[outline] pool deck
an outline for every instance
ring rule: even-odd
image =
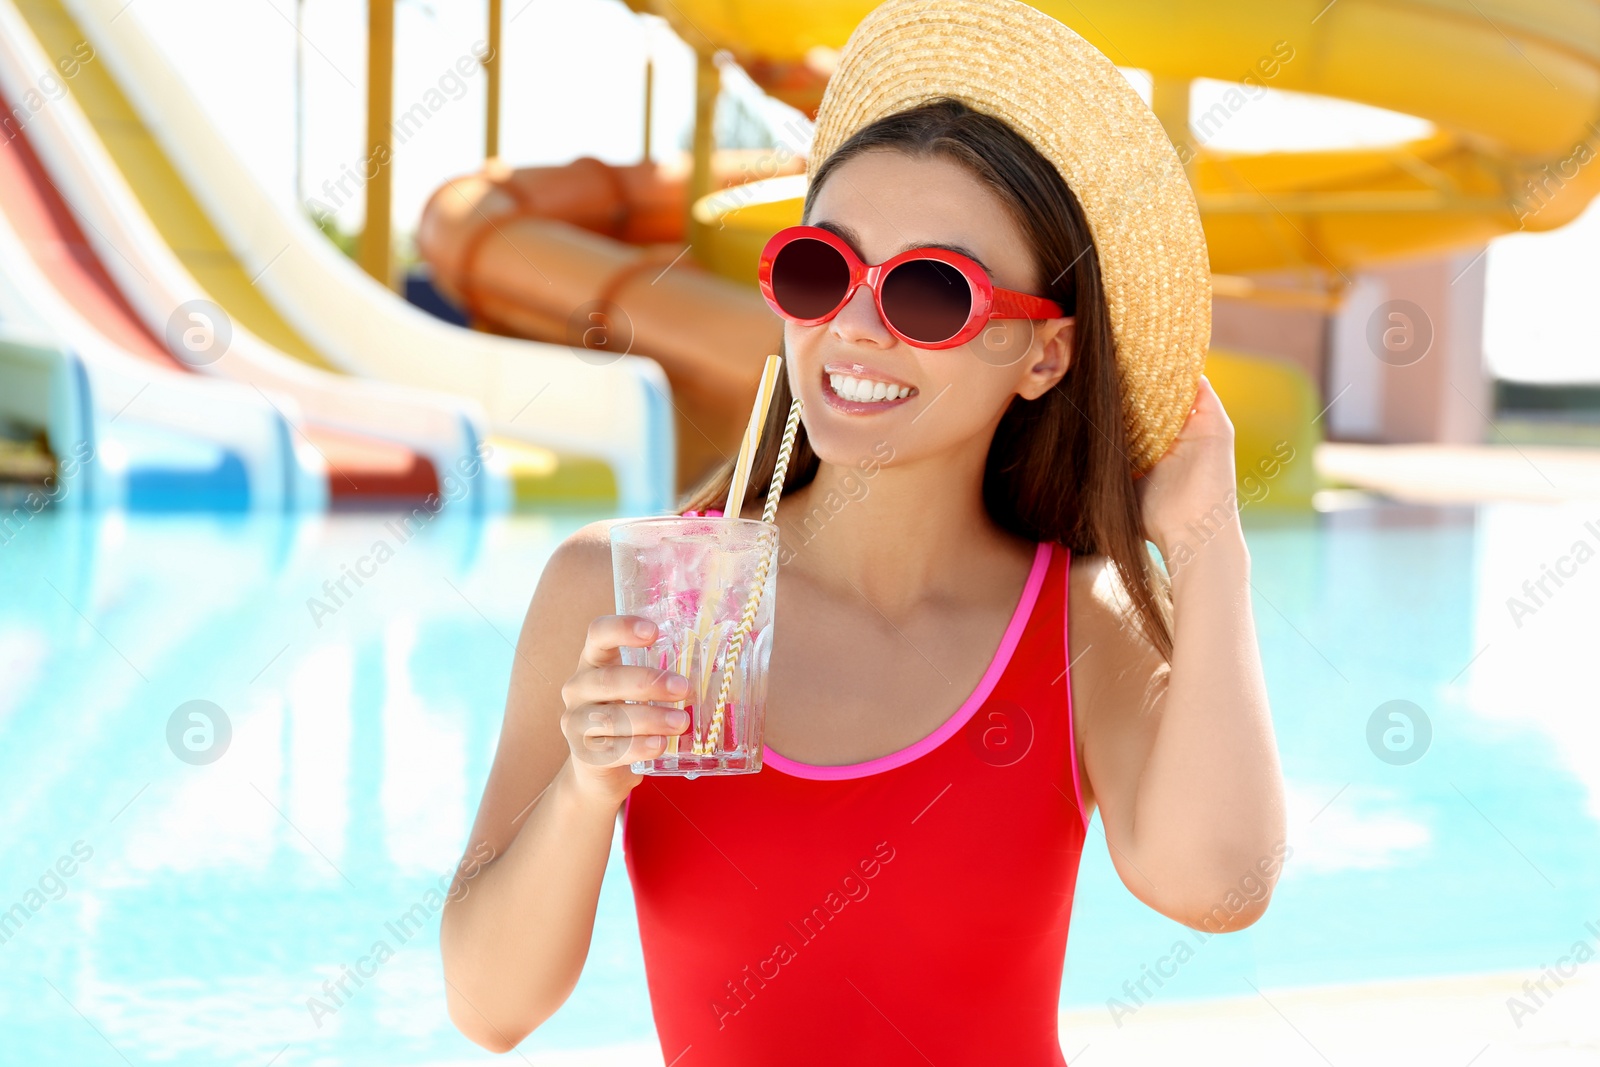
[[[1260,1063],[1281,1067],[1406,1067],[1422,1064],[1469,1067],[1573,1067],[1600,1064],[1600,964],[1589,962],[1578,969],[1538,1005],[1523,986],[1542,977],[1534,970],[1285,989],[1266,988],[1240,997],[1148,1003],[1117,1025],[1103,1008],[1064,1011],[1060,1024],[1064,1052],[1072,1067],[1102,1067]],[[665,1067],[659,1049],[648,1043],[573,1052],[521,1051],[518,1062],[537,1067]],[[1517,1023],[1507,1005],[1516,996],[1534,1008]],[[434,1067],[466,1067],[476,1060]]]
[[[1073,1067],[1149,1064],[1258,1063],[1287,1067],[1450,1065],[1454,1067],[1563,1067],[1600,1063],[1600,980],[1584,965],[1559,988],[1547,981],[1551,993],[1539,1007],[1522,986],[1541,977],[1537,970],[1262,991],[1235,998],[1147,1005],[1117,1027],[1105,1010],[1071,1011],[1062,1015],[1063,1047]],[[1507,1005],[1513,996],[1533,1007],[1517,1022]]]
[[[1326,441],[1317,446],[1314,462],[1318,474],[1327,482],[1410,503],[1445,504],[1499,501],[1556,502],[1566,500],[1600,500],[1600,448],[1509,443],[1474,445],[1417,444],[1369,444]]]

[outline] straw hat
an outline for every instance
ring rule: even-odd
[[[1172,443],[1193,404],[1210,337],[1211,281],[1207,249],[1194,194],[1171,141],[1156,116],[1109,59],[1066,25],[1019,0],[888,0],[869,13],[850,35],[823,95],[808,163],[808,179],[853,132],[877,119],[947,95],[1008,123],[1055,166],[1084,209],[1099,259],[1122,383],[1125,426],[1134,473],[1147,472]]]

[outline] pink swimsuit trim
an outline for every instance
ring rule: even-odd
[[[819,780],[840,780],[869,776],[904,765],[934,749],[963,727],[983,704],[1004,672],[1021,637],[1049,568],[1052,552],[1051,542],[1039,542],[1029,576],[1001,642],[987,670],[976,688],[959,709],[934,732],[909,746],[887,755],[858,763],[839,765],[814,765],[785,757],[768,746],[763,745],[763,763],[791,776]]]

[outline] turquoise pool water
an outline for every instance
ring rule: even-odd
[[[445,1014],[430,893],[455,864],[493,754],[515,639],[526,603],[551,547],[594,514],[522,517],[479,523],[442,518],[404,541],[382,515],[311,519],[105,517],[41,514],[0,544],[0,783],[0,1061],[21,1064],[417,1064],[495,1059],[455,1033]],[[1600,547],[1600,509],[1502,506],[1477,509],[1363,508],[1288,518],[1246,513],[1258,625],[1290,796],[1293,852],[1270,913],[1250,930],[1208,940],[1145,909],[1115,878],[1096,819],[1083,865],[1062,1003],[1095,1007],[1248,992],[1249,988],[1509,968],[1534,973],[1600,924],[1600,722],[1590,670],[1600,623],[1600,560],[1576,562],[1577,541]],[[606,879],[590,961],[572,999],[524,1048],[577,1048],[653,1037],[631,899],[618,852]],[[1374,710],[1396,699],[1414,703],[1432,726],[1425,755],[1409,764],[1367,738]],[[185,763],[182,716],[169,746],[173,715],[192,700],[220,707],[232,730],[220,760]],[[393,954],[336,1006],[323,989],[383,941]],[[1548,568],[1570,573],[1534,603],[1523,590]],[[347,567],[366,576],[330,596]],[[420,903],[429,920],[419,928],[402,919]]]

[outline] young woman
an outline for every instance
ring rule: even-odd
[[[653,643],[651,623],[614,613],[607,521],[585,527],[558,547],[537,585],[518,644],[501,741],[441,934],[451,1016],[464,1034],[489,1049],[508,1050],[557,1010],[571,992],[585,961],[616,819],[622,819],[657,1029],[668,1064],[894,1062],[1063,1064],[1056,1016],[1073,890],[1090,812],[1099,807],[1112,863],[1132,894],[1171,919],[1213,932],[1243,928],[1263,913],[1285,849],[1282,785],[1251,615],[1248,554],[1235,509],[1232,428],[1208,383],[1193,378],[1158,462],[1141,472],[1124,418],[1135,380],[1118,360],[1165,327],[1113,321],[1106,291],[1110,215],[1089,217],[1051,150],[1000,118],[953,99],[933,99],[851,123],[812,171],[801,228],[762,271],[769,300],[785,321],[785,373],[752,475],[745,515],[759,518],[789,400],[800,396],[805,414],[781,500],[780,636],[772,651],[762,772],[691,780],[634,775],[628,763],[662,753],[665,735],[684,731],[681,677],[620,662],[619,647]],[[881,23],[852,37],[819,118],[820,142],[839,80],[891,42]],[[1021,4],[981,3],[1033,45],[1065,28]],[[1049,315],[974,319],[965,277],[1000,294],[997,307]],[[851,266],[899,259],[913,269],[844,291]],[[725,498],[732,462],[684,503],[704,511]],[[875,11],[941,9],[957,5],[897,0]],[[970,100],[974,78],[966,68],[945,74]],[[1143,108],[1131,89],[1107,107]]]

